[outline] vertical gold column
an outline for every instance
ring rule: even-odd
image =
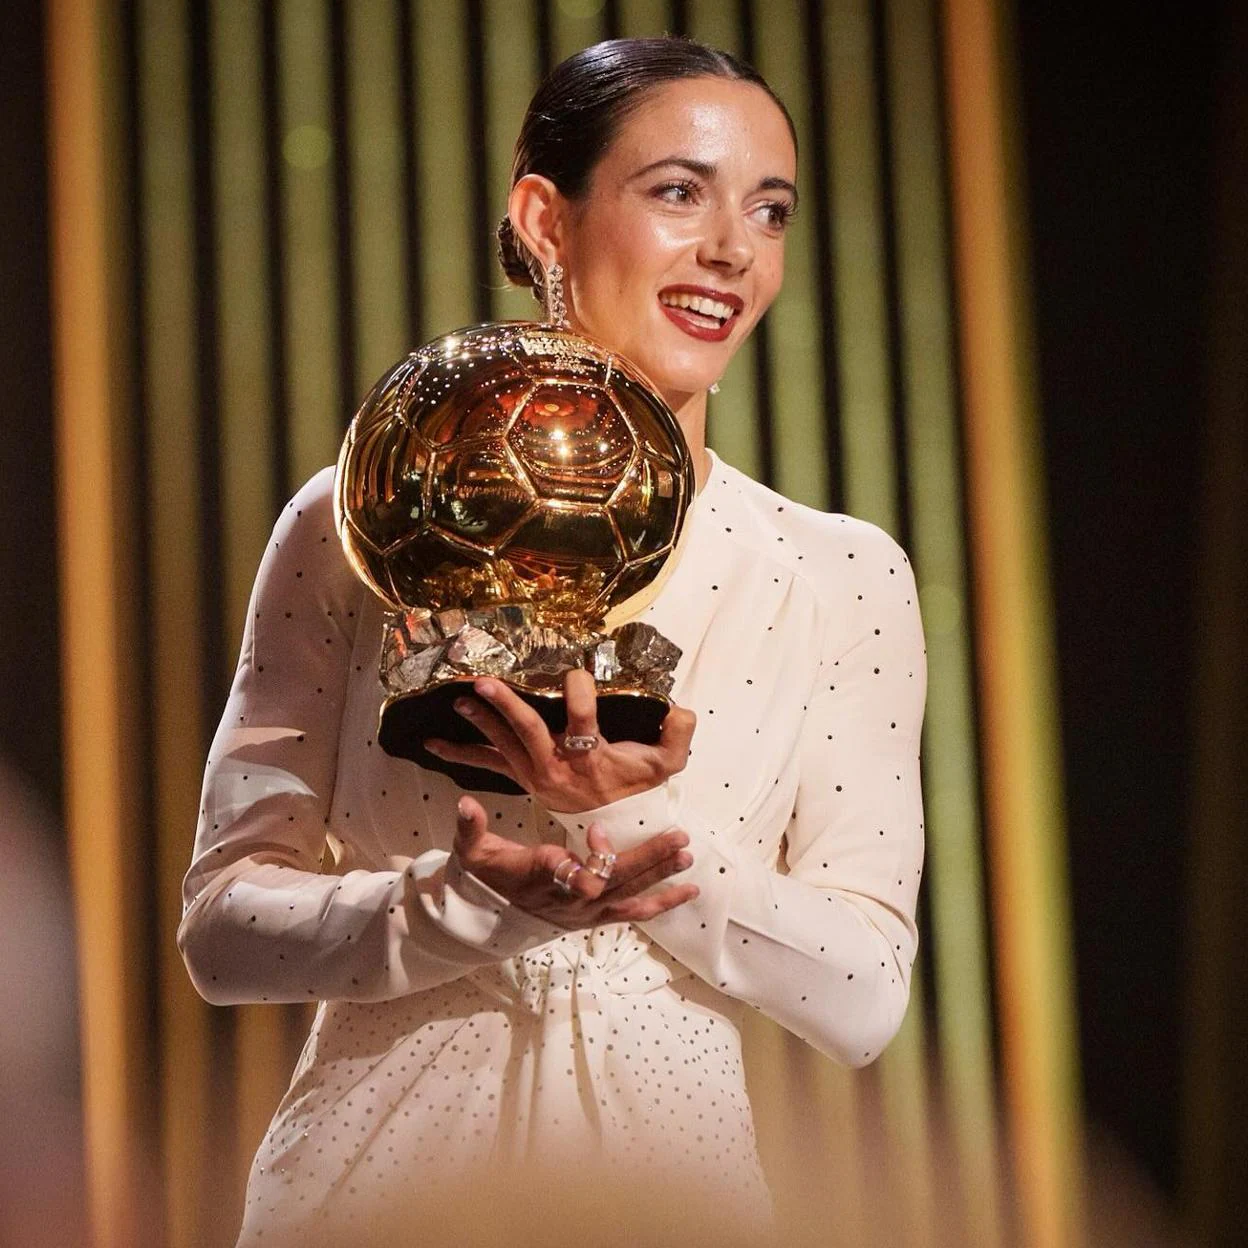
[[[819,32],[827,87],[821,113],[831,175],[829,186],[807,188],[830,199],[828,247],[833,257],[841,442],[846,510],[899,536],[899,507],[892,413],[895,399],[889,358],[898,345],[890,340],[888,315],[887,234],[890,224],[884,216],[881,120],[876,105],[878,93],[872,7],[866,0],[828,0]],[[869,1154],[858,1159],[858,1170],[877,1204],[886,1200],[895,1233],[910,1239],[931,1223],[934,1198],[927,1105],[923,980],[915,970],[906,1020],[866,1086],[878,1089],[878,1096],[863,1096],[859,1113],[881,1116],[882,1122],[868,1121],[867,1137],[888,1148],[887,1165]],[[881,1168],[893,1174],[886,1185],[879,1182]]]
[[[47,7],[47,36],[52,314],[56,435],[65,806],[77,927],[87,1194],[92,1237],[97,1248],[149,1243],[141,1178],[147,1145],[142,1117],[148,1102],[140,993],[130,962],[136,939],[135,884],[139,869],[129,845],[136,824],[133,769],[135,722],[133,579],[127,433],[128,349],[116,172],[125,167],[111,123],[118,80],[111,7],[84,0],[51,0]]]
[[[344,396],[344,421],[382,372],[416,344],[406,342],[406,287],[413,278],[404,237],[401,131],[400,96],[398,83],[399,57],[407,52],[397,47],[398,26],[393,0],[355,0],[346,9],[348,60],[352,226],[351,246],[356,260],[353,311],[357,329],[358,352],[354,394]]]
[[[1027,323],[1019,205],[1011,198],[1008,121],[1008,56],[990,0],[949,0],[944,9],[956,269],[961,335],[969,514],[976,581],[984,768],[994,906],[1005,1089],[1026,1243],[1054,1247],[1075,1242],[1079,1167],[1075,1035],[1055,671],[1045,542],[1045,513]]]
[[[467,123],[466,45],[465,12],[463,4],[448,5],[440,0],[416,0],[414,42],[418,114],[407,122],[419,128],[420,164],[418,171],[419,208],[423,254],[418,258],[426,334],[429,338],[468,325],[473,321],[472,276],[473,237],[469,185],[470,138]]]
[[[282,127],[285,253],[286,340],[291,472],[294,482],[302,483],[335,458],[352,399],[340,394],[337,364],[341,330],[334,281],[338,237],[334,198],[330,33],[325,6],[281,0],[278,9],[279,86]]]
[[[733,357],[720,384],[721,392],[709,400],[707,441],[729,463],[756,479],[760,476],[761,444],[755,383],[756,341],[752,336]],[[721,0],[689,0],[688,18],[691,36],[709,45],[737,55],[740,51],[739,32],[733,6]]]
[[[846,510],[896,534],[898,513],[891,414],[893,398],[889,364],[890,350],[885,269],[885,223],[881,211],[880,137],[875,106],[876,90],[871,5],[867,0],[828,0],[821,33],[828,88],[824,120],[832,176],[829,188],[831,247],[835,262],[841,422]]]
[[[210,11],[214,192],[213,213],[219,307],[221,467],[226,660],[231,675],[237,656],[253,577],[281,500],[271,496],[272,421],[270,372],[273,301],[267,283],[261,14],[258,4],[214,0]]]
[[[785,244],[785,283],[767,318],[770,326],[771,372],[774,410],[773,435],[776,487],[788,497],[811,506],[825,507],[828,500],[826,426],[821,401],[818,326],[819,307],[818,292],[819,276],[814,245],[813,214],[800,213],[788,232]],[[805,72],[803,23],[798,4],[755,5],[758,68],[787,105],[797,129],[799,151],[809,151],[810,140],[807,131],[809,80]],[[814,198],[823,188],[806,187]]]
[[[214,0],[210,14],[214,189],[213,218],[218,299],[220,460],[222,496],[225,660],[231,675],[236,660],[253,578],[280,500],[271,497],[272,422],[270,377],[272,298],[267,286],[261,13],[258,4]],[[246,1170],[289,1077],[282,1016],[275,1007],[252,1005],[232,1010],[235,1046],[235,1146],[228,1182],[231,1214],[243,1190]],[[179,1165],[170,1176],[170,1208],[193,1208],[191,1195],[201,1186],[196,1168]],[[171,1247],[201,1243],[204,1232],[197,1219],[171,1220]],[[176,997],[166,1001],[166,1010],[204,1013],[208,1007],[181,998],[195,995],[183,973]],[[168,1111],[171,1139],[184,1116],[174,1119],[176,1102]]]
[[[174,939],[180,915],[180,887],[195,827],[202,770],[199,750],[203,687],[195,641],[202,627],[217,628],[218,620],[203,621],[196,536],[200,523],[200,476],[197,458],[199,393],[196,362],[195,213],[189,84],[190,36],[184,6],[145,0],[138,5],[138,98],[142,124],[140,233],[144,253],[141,331],[146,351],[146,440],[152,617],[143,643],[150,656],[153,678],[152,730],[156,826],[160,831],[151,884],[157,898],[162,1036],[161,1087],[164,1135],[160,1159],[164,1175],[169,1243],[175,1248],[196,1243],[207,1207],[203,1185],[189,1180],[204,1170],[205,1133],[184,1126],[208,1122],[213,1106],[206,1010],[189,983]]]
[[[995,1113],[993,1101],[989,975],[981,862],[978,781],[964,569],[966,532],[962,504],[951,299],[947,281],[947,234],[935,27],[931,0],[897,0],[887,7],[887,37],[900,328],[912,545],[928,651],[928,687],[923,754],[927,862],[922,902],[932,917],[933,940],[922,956],[934,963],[941,1092],[939,1166],[970,1195],[958,1203],[966,1240],[992,1244],[999,1239]]]
[[[515,5],[512,0],[484,0],[485,72],[488,116],[489,222],[492,230],[507,212],[513,149],[530,98],[537,85],[537,37],[534,5]],[[541,311],[529,290],[510,286],[503,277],[501,269],[496,266],[491,271],[491,314],[498,319],[541,319]]]
[[[899,516],[892,426],[893,390],[889,361],[894,345],[889,339],[885,234],[889,224],[884,218],[879,123],[875,105],[877,90],[871,8],[866,0],[830,0],[820,32],[827,82],[827,106],[822,110],[832,175],[830,187],[808,188],[830,197],[830,245],[834,260],[843,461],[847,511],[897,534]],[[905,1170],[906,1181],[892,1189],[898,1226],[909,1229],[930,1222],[931,1187],[927,1140],[922,979],[914,974],[906,1020],[879,1064],[880,1106],[889,1121],[881,1125]]]

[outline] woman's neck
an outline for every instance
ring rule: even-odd
[[[675,414],[682,430],[694,465],[696,489],[699,493],[705,485],[710,471],[710,459],[706,449],[707,391],[699,391],[689,395],[679,396],[665,396]]]

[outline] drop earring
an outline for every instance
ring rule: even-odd
[[[708,388],[708,393],[714,395],[720,393],[720,385],[718,381],[712,383]]]
[[[564,270],[561,264],[555,262],[546,270],[545,281],[545,305],[547,322],[558,328],[568,328],[563,285]]]

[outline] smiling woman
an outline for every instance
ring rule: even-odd
[[[679,1240],[695,1243],[715,1215],[714,1243],[755,1242],[770,1218],[741,1065],[739,1018],[752,1005],[846,1065],[871,1062],[895,1034],[907,1006],[923,845],[918,749],[925,690],[925,651],[908,557],[877,527],[794,504],[724,465],[705,446],[706,393],[781,289],[786,225],[796,207],[796,148],[787,112],[752,69],[701,45],[670,39],[608,41],[564,61],[536,94],[518,141],[508,218],[498,230],[504,268],[561,319],[638,363],[679,416],[699,480],[680,560],[645,618],[682,649],[670,710],[657,746],[600,739],[593,677],[567,676],[568,733],[557,737],[504,683],[483,678],[457,706],[489,744],[425,743],[436,754],[509,775],[524,795],[483,799],[375,747],[381,607],[354,576],[333,534],[330,469],[317,475],[285,509],[259,572],[235,683],[211,752],[179,941],[196,986],[212,1002],[319,1000],[315,1023],[292,1082],[255,1160],[240,1244],[334,1243],[372,1233],[412,1237],[475,1215],[461,1193],[514,1166],[571,1233],[585,1203],[629,1189],[682,1212]],[[659,1242],[652,1223],[634,1241]],[[608,1243],[601,1228],[578,1242]]]
[[[624,353],[650,377],[681,420],[702,482],[705,478],[705,396],[777,294],[783,279],[784,230],[797,208],[795,129],[783,104],[752,69],[726,54],[682,40],[610,41],[588,49],[559,66],[533,99],[517,145],[509,212],[498,233],[506,272],[542,297],[547,269],[557,263],[568,272],[567,307],[573,324]]]

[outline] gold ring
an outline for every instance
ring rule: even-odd
[[[573,894],[571,882],[577,872],[583,869],[582,865],[574,857],[570,856],[560,862],[553,871],[553,883],[565,894]],[[570,866],[570,870],[564,870]]]

